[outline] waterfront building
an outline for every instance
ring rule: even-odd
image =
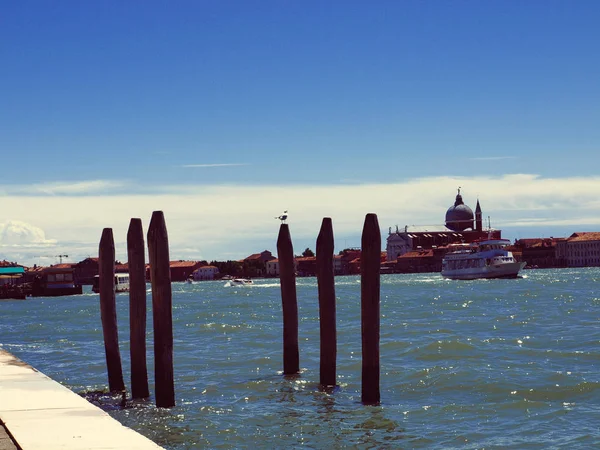
[[[279,261],[278,259],[274,259],[266,262],[266,275],[269,277],[274,277],[279,276],[280,271],[279,270]]]
[[[343,255],[339,254],[334,256],[333,262],[334,266],[334,275],[340,275],[344,272],[342,272],[343,264]]]
[[[260,277],[264,276],[268,274],[267,269],[267,263],[277,258],[269,251],[265,249],[263,252],[250,255],[239,262],[242,264],[242,269],[244,277]]]
[[[526,268],[543,268],[566,267],[566,260],[557,256],[557,246],[558,242],[564,241],[564,238],[531,238],[517,239],[511,249],[513,255],[519,260],[528,262]]]
[[[352,255],[355,256],[353,259],[349,260],[345,266],[344,271],[341,275],[356,275],[361,274],[361,251],[359,250],[358,252],[352,251]],[[382,265],[384,268],[387,262],[387,256],[385,251],[380,253],[380,272]],[[393,271],[389,269],[385,269],[385,273],[389,273]]]
[[[197,281],[206,280],[213,280],[218,277],[219,270],[216,266],[210,265],[206,265],[198,268],[193,271],[192,275],[193,279]]]
[[[395,267],[395,271],[399,273],[411,273],[434,272],[440,272],[442,268],[442,260],[447,251],[447,247],[436,247],[438,248],[412,250],[398,257]]]
[[[46,296],[55,296],[76,295],[82,293],[82,286],[75,281],[73,264],[58,264],[53,266],[42,268],[38,275],[34,279],[32,283],[32,289],[31,294],[33,297]]]
[[[316,276],[317,269],[316,266],[316,256],[311,256],[309,257],[296,257],[295,259],[296,273],[300,276]]]
[[[252,263],[255,262],[265,263],[268,261],[275,259],[275,257],[270,251],[266,250],[263,251],[263,252],[250,255],[242,260],[242,262]]]
[[[558,240],[556,244],[556,256],[558,260],[563,260],[567,267],[595,267],[600,266],[600,232],[576,232],[567,238]]]
[[[186,281],[195,270],[202,266],[208,263],[205,261],[195,261],[180,260],[176,261],[170,261],[169,265],[170,267],[170,273],[171,281]],[[146,264],[145,268],[146,274],[146,280],[151,282],[151,277],[150,264]]]
[[[88,257],[74,265],[74,276],[77,283],[81,284],[92,285],[95,276],[99,274],[99,257]]]
[[[15,265],[14,266],[8,265],[2,265],[0,260],[0,286],[4,285],[13,284],[17,284],[23,276],[25,270],[23,266]]]
[[[360,272],[360,270],[357,272],[356,265],[357,265],[356,260],[360,258],[361,254],[361,250],[358,248],[349,248],[341,251],[339,255],[334,256],[334,275],[346,275],[354,273]]]
[[[475,213],[464,202],[459,188],[453,205],[449,207],[446,213],[444,225],[423,226],[405,225],[401,231],[397,225],[394,233],[390,227],[386,243],[387,261],[394,261],[405,254],[422,250],[434,250],[452,243],[461,242],[469,243],[484,238],[501,239],[501,230],[489,229],[483,230],[482,212],[479,200],[477,200]],[[421,260],[424,258],[420,255],[413,255]]]
[[[200,261],[190,261],[180,260],[178,261],[170,261],[170,267],[171,281],[184,281],[197,269],[202,266],[206,264],[206,262]]]
[[[280,274],[280,266],[279,259],[273,259],[265,262],[265,272],[267,277],[278,277]],[[294,269],[297,274],[298,271],[298,261],[295,257],[294,262]]]

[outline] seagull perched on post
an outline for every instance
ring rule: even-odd
[[[274,217],[277,219],[281,220],[282,224],[283,222],[284,224],[288,216],[287,212],[289,211],[285,210],[282,215]]]

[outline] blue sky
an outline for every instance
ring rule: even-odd
[[[266,248],[274,252],[278,225],[273,216],[288,208],[297,253],[314,243],[322,216],[332,216],[339,248],[358,245],[365,213],[378,212],[384,237],[389,226],[409,224],[440,224],[460,185],[466,203],[474,207],[476,200],[508,238],[560,235],[600,229],[599,176],[600,112],[599,3],[555,1],[360,1],[131,1],[65,2],[27,1],[4,3],[0,8],[0,52],[1,70],[0,147],[2,174],[0,192],[0,257],[30,263],[43,256],[69,252],[75,260],[96,253],[102,227],[113,227],[123,241],[130,217],[141,217],[148,224],[152,210],[165,210],[173,259],[238,259]]]

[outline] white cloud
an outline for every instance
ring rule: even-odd
[[[544,178],[530,174],[513,174],[497,177],[432,177],[408,180],[402,183],[350,185],[236,186],[206,186],[202,185],[156,186],[142,194],[35,196],[1,196],[0,221],[17,220],[39,226],[51,240],[56,240],[56,254],[66,253],[76,260],[96,254],[103,227],[113,227],[118,259],[126,259],[126,235],[130,217],[141,217],[146,228],[153,210],[163,210],[168,228],[171,259],[239,259],[266,248],[274,252],[279,223],[275,218],[285,209],[289,210],[289,222],[296,252],[308,247],[314,248],[322,217],[332,217],[337,243],[336,249],[359,245],[365,213],[376,212],[384,234],[390,226],[443,224],[446,209],[453,204],[457,186],[462,186],[463,199],[473,210],[479,196],[485,218],[490,215],[493,228],[531,230],[541,233],[548,227],[570,227],[572,231],[593,231],[588,228],[600,224],[600,202],[597,197],[600,187],[600,177]],[[0,252],[10,253],[11,249],[3,245]]]
[[[4,223],[0,223],[0,259],[24,263],[29,263],[31,257],[41,258],[45,258],[48,252],[55,253],[54,249],[57,242],[55,239],[46,239],[44,230],[36,226],[20,221],[12,220]]]
[[[14,220],[12,220],[5,223],[0,223],[0,245],[17,247],[22,246],[27,246],[31,247],[40,246],[47,246],[56,243],[56,240],[52,240],[46,239],[44,231],[40,228],[25,222]]]
[[[0,195],[87,195],[97,193],[105,193],[125,187],[126,183],[107,180],[91,180],[93,181],[73,182],[56,182],[40,184],[24,185],[8,185],[4,186],[0,185]]]

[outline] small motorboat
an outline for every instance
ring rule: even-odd
[[[225,286],[237,286],[252,285],[253,283],[254,282],[250,279],[244,278],[233,278],[226,283]]]

